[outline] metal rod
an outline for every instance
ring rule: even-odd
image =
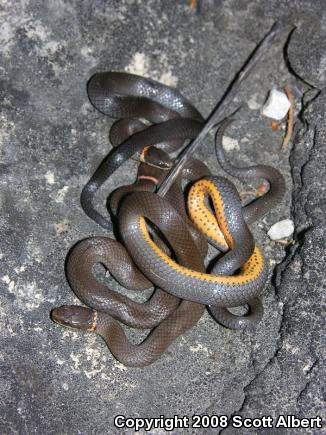
[[[281,32],[281,26],[279,22],[275,22],[270,30],[258,45],[233,80],[222,98],[208,118],[202,129],[195,139],[189,143],[179,155],[173,168],[157,190],[157,194],[160,196],[164,196],[168,191],[180,173],[184,165],[188,158],[195,150],[207,135],[211,129],[219,123],[223,118],[227,109],[238,91],[241,84],[249,75],[257,63],[270,47],[275,38]]]

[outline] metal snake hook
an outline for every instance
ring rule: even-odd
[[[208,118],[202,129],[195,139],[188,144],[180,154],[176,160],[176,163],[168,175],[161,184],[157,191],[157,195],[164,197],[180,173],[188,158],[197,148],[207,135],[212,128],[222,121],[223,118],[229,105],[234,99],[239,89],[241,84],[251,73],[254,67],[266,52],[272,45],[276,37],[280,32],[282,28],[280,22],[276,21],[269,31],[257,46],[229,86],[222,98]]]

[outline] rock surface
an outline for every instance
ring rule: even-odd
[[[271,2],[265,1],[226,0],[217,7],[213,0],[199,1],[197,13],[191,10],[188,1],[166,2],[123,0],[119,2],[99,0],[91,3],[75,1],[3,2],[0,7],[1,93],[0,135],[1,149],[1,198],[0,387],[0,432],[8,434],[42,433],[117,434],[134,432],[114,428],[113,416],[146,417],[203,414],[258,416],[288,414],[312,418],[325,412],[322,393],[325,376],[324,326],[321,300],[325,287],[325,177],[326,167],[325,92],[309,88],[309,84],[321,89],[324,85],[325,58],[318,43],[314,43],[314,54],[305,50],[313,40],[325,41],[325,20],[321,15],[322,1]],[[146,75],[176,86],[207,116],[226,89],[231,79],[274,20],[280,18],[290,30],[293,25],[308,31],[294,32],[288,41],[282,40],[258,66],[239,94],[232,111],[240,101],[249,101],[226,134],[240,144],[228,153],[233,162],[245,166],[259,161],[278,167],[286,177],[288,188],[286,200],[253,229],[271,265],[271,280],[263,295],[265,316],[255,332],[236,332],[223,329],[206,314],[195,328],[174,343],[160,360],[146,369],[127,369],[112,358],[105,345],[98,337],[65,330],[50,322],[49,313],[54,306],[77,302],[65,279],[64,262],[68,249],[81,238],[105,233],[86,217],[79,204],[80,190],[110,147],[107,137],[110,121],[92,108],[87,99],[85,82],[97,70],[124,70]],[[295,84],[304,94],[302,108],[290,152],[278,153],[283,131],[274,131],[259,110],[271,86],[281,87],[286,83]],[[287,249],[267,239],[266,232],[274,222],[291,217],[295,225],[295,244]],[[137,163],[130,161],[105,185],[99,202],[116,186],[133,180]],[[211,138],[203,145],[200,155],[214,173],[218,173]],[[312,429],[303,429],[304,434],[322,433]],[[230,427],[220,433],[241,433]],[[275,429],[262,429],[260,434],[274,433]],[[279,429],[277,433],[293,433],[292,429]],[[239,188],[248,191],[250,187],[238,184]],[[216,433],[220,430],[207,429],[207,433]],[[151,433],[166,433],[159,428]],[[282,43],[286,46],[283,60]],[[240,431],[254,434],[257,430]],[[190,429],[188,433],[204,433]]]

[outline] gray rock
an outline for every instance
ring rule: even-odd
[[[320,89],[326,86],[326,51],[325,36],[326,32],[324,22],[316,17],[304,21],[298,28],[294,30],[287,51],[290,65],[292,70],[297,76],[310,85]]]
[[[64,262],[69,248],[81,238],[105,233],[86,217],[78,204],[81,188],[110,148],[108,132],[111,121],[93,109],[87,100],[86,83],[93,72],[100,70],[130,70],[175,84],[206,116],[223,94],[232,77],[276,18],[298,24],[321,22],[319,2],[295,1],[289,6],[283,2],[228,0],[218,5],[211,0],[199,2],[198,14],[190,11],[188,2],[99,1],[93,2],[3,2],[1,6],[2,24],[0,28],[1,65],[1,113],[0,131],[1,153],[1,186],[0,367],[0,433],[103,434],[124,433],[113,426],[113,416],[146,417],[203,414],[259,416],[286,413],[312,417],[322,413],[321,391],[325,365],[323,361],[321,296],[324,283],[325,198],[321,195],[325,163],[325,96],[306,93],[302,117],[291,154],[279,152],[283,131],[273,131],[268,120],[257,110],[243,108],[227,135],[239,141],[240,149],[229,151],[230,157],[239,166],[260,162],[277,166],[286,177],[288,188],[286,200],[253,229],[272,267],[278,264],[264,293],[265,316],[255,332],[236,332],[223,329],[206,314],[195,328],[174,343],[160,360],[146,369],[126,369],[115,361],[99,337],[65,330],[50,322],[49,313],[54,306],[77,302],[65,279]],[[258,66],[231,109],[254,95],[261,104],[271,86],[295,81],[282,58],[281,41]],[[277,220],[289,218],[291,213],[295,223],[297,244],[287,250],[266,238],[266,230]],[[106,194],[120,184],[133,181],[137,164],[131,160],[105,186],[98,199],[103,211]],[[199,153],[215,173],[220,173],[213,152],[212,139],[208,139]],[[309,83],[317,83],[309,64],[303,70],[293,63],[293,69]],[[131,337],[138,342],[142,337],[133,333]],[[301,56],[301,45],[296,45],[297,55]],[[303,92],[308,86],[297,83]],[[241,191],[249,188],[237,183]],[[235,433],[230,427],[224,432]]]
[[[245,394],[241,406],[233,414],[254,418],[258,416],[271,415],[276,418],[282,414],[303,417],[320,415],[325,420],[325,410],[323,392],[325,374],[325,322],[322,307],[325,289],[324,271],[325,255],[324,251],[326,227],[325,222],[326,203],[324,189],[326,179],[320,176],[326,172],[325,158],[326,120],[325,103],[326,95],[323,91],[320,95],[305,105],[302,114],[304,122],[295,138],[290,157],[292,175],[294,184],[292,214],[295,220],[296,234],[296,244],[288,249],[286,258],[278,268],[275,278],[276,297],[283,309],[279,340],[270,359],[263,368],[259,370],[244,390]],[[296,429],[295,433],[318,433],[318,429]],[[293,434],[293,429],[278,429],[277,433]],[[272,429],[263,429],[261,433],[274,433]],[[224,433],[233,433],[229,427]],[[245,432],[255,434],[255,429]]]

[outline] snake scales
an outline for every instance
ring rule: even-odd
[[[224,131],[230,121],[223,122],[216,136],[216,155],[221,166],[229,174],[239,178],[263,178],[269,182],[270,188],[266,194],[244,207],[233,184],[223,177],[213,177],[206,165],[195,159],[189,159],[181,175],[164,198],[158,197],[154,192],[174,163],[168,154],[182,147],[185,140],[194,138],[199,132],[204,120],[198,111],[176,90],[151,80],[129,74],[108,72],[94,75],[88,83],[88,93],[91,103],[102,113],[118,119],[111,128],[110,138],[114,148],[103,161],[82,191],[81,204],[87,215],[109,232],[113,227],[109,218],[101,215],[95,208],[95,195],[107,179],[127,160],[141,151],[139,168],[135,184],[118,188],[111,196],[111,210],[124,244],[107,237],[93,237],[77,243],[70,253],[67,262],[67,278],[76,296],[90,308],[68,305],[52,310],[52,319],[62,325],[95,332],[103,337],[113,355],[125,365],[140,367],[153,363],[177,337],[195,325],[208,305],[213,316],[221,323],[233,329],[243,329],[256,325],[264,313],[259,298],[267,278],[267,268],[261,251],[256,245],[248,225],[258,219],[280,201],[285,189],[284,179],[277,170],[268,166],[258,165],[247,168],[236,168],[227,161],[221,144]],[[139,303],[110,289],[95,279],[93,268],[96,263],[102,263],[120,284],[129,289],[139,291],[155,286],[153,293],[145,303]],[[134,345],[128,340],[119,322],[134,328],[152,329],[142,344]],[[213,267],[210,273],[206,272],[204,261],[207,253],[207,240],[225,254]],[[249,315],[235,316],[226,308],[245,304],[249,306]],[[188,211],[184,199],[183,184],[184,180],[193,182],[188,198]],[[207,205],[208,196],[212,202],[212,208]]]

